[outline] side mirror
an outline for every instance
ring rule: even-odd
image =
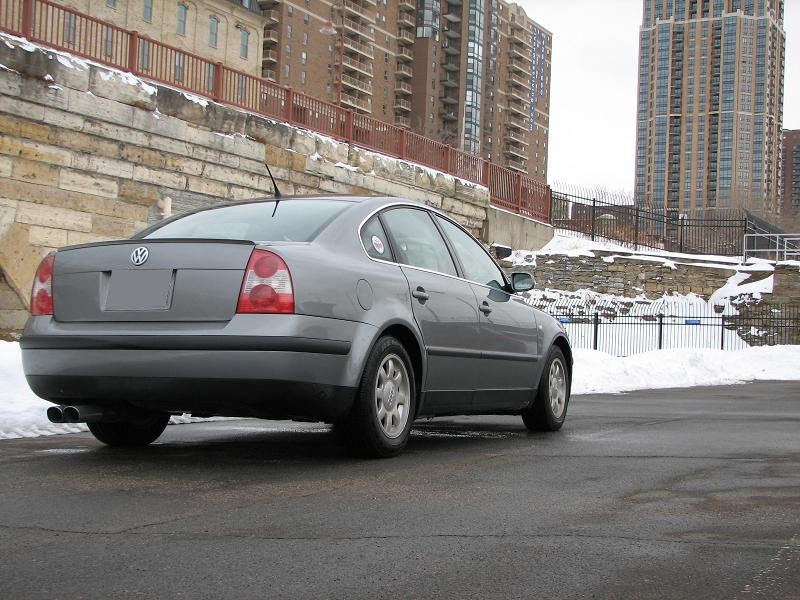
[[[511,286],[514,292],[524,292],[533,289],[535,285],[535,281],[533,277],[530,273],[522,272],[515,272],[511,274]]]

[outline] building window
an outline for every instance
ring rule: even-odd
[[[150,48],[151,44],[148,40],[140,38],[139,43],[139,64],[138,66],[140,71],[148,71],[150,68],[150,63],[151,59]]]
[[[249,40],[250,33],[245,29],[240,27],[240,54],[241,58],[246,59],[248,58]]]
[[[68,45],[75,44],[76,24],[76,15],[73,13],[69,13],[65,12],[64,15],[63,42]]]
[[[104,26],[103,31],[103,49],[104,55],[109,57],[113,55],[114,45],[114,33],[113,29],[109,26]]]
[[[302,42],[304,46],[307,46],[308,44],[308,34],[309,33],[305,32],[303,34],[303,40]]]
[[[143,20],[147,22],[151,22],[152,20],[153,4],[153,0],[144,0],[143,7]]]
[[[284,71],[283,75],[285,79],[288,79],[289,78],[290,70],[290,66],[287,64],[285,64],[283,70]]]
[[[213,92],[215,87],[216,69],[216,65],[212,63],[206,63],[206,88],[209,92]]]
[[[106,3],[108,7],[112,8],[116,8],[117,4],[116,0],[106,0]]]
[[[185,55],[179,52],[175,54],[175,58],[174,79],[178,82],[182,82],[184,77]]]
[[[309,23],[309,17],[308,13],[304,13],[303,21],[305,25]]]
[[[290,17],[294,16],[293,15],[293,6],[289,5],[287,7],[287,15]]]
[[[218,43],[219,19],[213,15],[210,19],[209,28],[209,46],[216,48]]]
[[[292,26],[293,25],[289,24],[287,26],[287,38],[290,39],[292,38]]]
[[[182,4],[178,4],[177,11],[177,33],[181,35],[186,35],[186,24],[187,20],[188,8],[186,5],[181,3]]]
[[[305,65],[306,63],[307,65],[307,53],[306,51],[302,51],[301,54],[301,64]]]
[[[302,71],[300,76],[301,84],[305,84],[306,82],[306,71]]]

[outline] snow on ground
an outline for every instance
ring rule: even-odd
[[[640,389],[736,384],[756,380],[800,380],[800,346],[756,347],[734,352],[683,349],[654,351],[624,358],[618,358],[601,352],[575,349],[575,378],[573,384],[573,394],[610,393]],[[85,425],[49,423],[45,415],[46,408],[51,404],[36,397],[29,389],[22,372],[19,343],[0,341],[0,439],[29,437],[86,431]],[[188,417],[179,417],[172,422],[190,422]]]

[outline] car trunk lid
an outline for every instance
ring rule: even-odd
[[[234,315],[245,269],[254,244],[248,241],[138,239],[66,248],[57,252],[53,278],[54,318],[61,322],[212,321],[229,321]]]

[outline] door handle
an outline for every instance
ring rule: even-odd
[[[481,305],[479,306],[479,310],[485,314],[486,315],[490,314],[492,311],[488,303],[489,302],[483,301]]]
[[[420,286],[415,289],[412,293],[413,297],[418,299],[423,303],[429,299],[429,294]]]

